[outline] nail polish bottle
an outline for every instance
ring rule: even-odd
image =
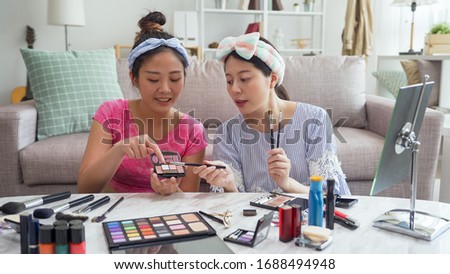
[[[55,227],[55,253],[58,254],[69,254],[69,243],[68,238],[69,234],[69,228],[66,223],[66,225],[62,225],[58,226]]]
[[[84,225],[72,225],[70,228],[70,253],[73,254],[85,254],[86,252],[85,232],[85,228]]]
[[[44,225],[39,227],[39,244],[40,244],[39,248],[40,254],[54,254],[55,252],[54,230],[54,225]]]

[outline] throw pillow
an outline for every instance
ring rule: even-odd
[[[420,78],[421,80],[425,76],[423,75],[428,74],[430,77],[428,81],[434,81],[435,83],[431,92],[430,98],[428,104],[428,106],[438,106],[439,104],[440,79],[441,75],[441,62],[439,61],[431,61],[419,60],[417,61]]]
[[[58,135],[89,131],[93,115],[100,104],[105,101],[123,97],[118,81],[116,68],[115,53],[113,49],[107,49],[84,51],[55,52],[27,49],[20,49],[26,66],[38,114],[37,136],[39,140]]]
[[[407,81],[405,73],[402,71],[377,71],[372,73],[373,76],[376,77],[379,82],[380,85],[387,90],[396,98],[399,91],[399,88],[407,85]]]
[[[421,79],[419,74],[418,65],[416,61],[414,60],[402,60],[400,62],[403,68],[406,75],[407,80],[407,84],[410,85],[416,84],[421,82]]]
[[[328,111],[334,125],[340,125],[348,127],[364,128],[366,124],[365,95],[366,66],[364,57],[356,56],[290,56],[285,58],[286,67],[283,85],[286,89],[292,101],[308,103],[322,107]]]

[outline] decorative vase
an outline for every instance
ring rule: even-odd
[[[226,9],[226,0],[216,0],[215,3],[216,9]]]

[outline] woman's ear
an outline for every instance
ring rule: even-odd
[[[136,86],[136,80],[132,73],[131,69],[129,72],[129,76],[132,84],[134,86]]]
[[[272,72],[270,76],[270,87],[271,89],[276,87],[277,83],[278,83],[278,79],[279,79],[278,75]]]

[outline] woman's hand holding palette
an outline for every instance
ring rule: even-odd
[[[178,162],[182,161],[180,156],[177,152],[167,151],[162,151],[162,153],[166,162],[167,163],[160,163],[159,158],[153,152],[150,156],[150,158],[152,162],[154,167],[154,171],[157,175],[166,178],[176,177],[174,178],[182,177],[186,176],[185,170],[183,166],[181,166],[175,165],[170,163],[173,162]]]

